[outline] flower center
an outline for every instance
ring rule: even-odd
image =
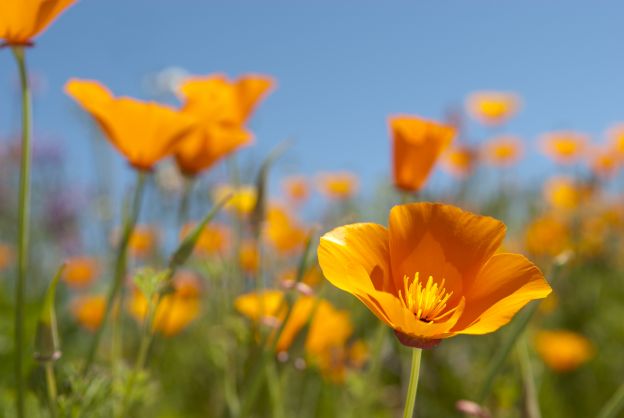
[[[419,279],[419,273],[416,273],[412,280],[406,274],[404,277],[404,287],[403,291],[399,290],[399,294],[406,306],[415,316],[419,320],[427,323],[440,321],[444,319],[455,311],[457,307],[445,311],[447,304],[454,292],[447,292],[445,288],[445,279],[442,280],[440,284],[434,282],[430,275],[424,287]]]

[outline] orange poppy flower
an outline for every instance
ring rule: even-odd
[[[230,185],[224,184],[216,187],[213,194],[215,202],[221,201],[230,194],[231,197],[223,208],[239,216],[247,216],[254,210],[257,199],[257,192],[255,187],[251,185],[242,185],[235,188]]]
[[[549,179],[544,186],[544,196],[546,200],[553,208],[566,211],[576,209],[587,194],[572,178],[568,177],[559,176]]]
[[[306,229],[284,209],[276,205],[270,205],[266,217],[266,221],[264,229],[266,239],[275,249],[281,253],[289,253],[301,249],[305,243],[308,234]]]
[[[598,177],[604,180],[608,180],[614,177],[620,167],[622,161],[617,152],[609,147],[594,147],[589,154],[589,166],[593,173]]]
[[[541,137],[540,144],[542,152],[559,164],[570,164],[579,160],[583,155],[589,139],[586,135],[570,131],[560,131],[545,134]]]
[[[318,176],[319,191],[323,194],[332,199],[343,200],[352,197],[356,192],[358,188],[358,179],[354,174],[347,172],[335,172],[333,173],[324,173]]]
[[[199,316],[200,310],[200,286],[199,281],[194,274],[186,272],[180,272],[173,278],[174,292],[171,294],[165,295],[161,300],[155,312],[153,323],[153,330],[159,332],[165,336],[170,337],[178,334]],[[148,301],[144,295],[139,291],[135,290],[129,304],[129,311],[136,320],[140,322],[144,321],[149,309]]]
[[[489,125],[498,125],[503,123],[510,119],[518,110],[520,106],[520,100],[515,94],[502,92],[490,92],[485,91],[473,93],[469,96],[466,103],[467,109],[469,114],[482,123]]]
[[[508,253],[494,254],[503,241],[506,228],[502,222],[489,217],[479,216],[450,205],[431,203],[415,203],[392,207],[389,217],[389,229],[374,223],[358,223],[337,228],[322,237],[318,251],[319,263],[326,278],[337,287],[354,295],[368,307],[378,318],[394,329],[396,335],[403,344],[427,349],[456,334],[483,334],[492,332],[509,322],[515,313],[530,301],[546,297],[551,291],[540,270],[522,255]]]
[[[516,163],[522,155],[523,149],[521,140],[512,136],[502,136],[491,140],[484,144],[483,149],[484,159],[490,164],[497,167],[509,167]]]
[[[396,116],[389,119],[392,142],[394,184],[398,188],[405,191],[418,191],[423,187],[440,155],[451,143],[455,135],[455,129],[451,126],[413,116]]]
[[[294,176],[286,179],[282,182],[282,186],[285,193],[289,200],[295,204],[299,204],[305,201],[309,196],[309,189],[308,182],[305,177],[301,176]]]
[[[82,296],[73,301],[72,306],[72,312],[79,324],[90,331],[94,331],[98,329],[103,319],[106,303],[106,298],[102,295],[95,295],[93,296]]]
[[[555,257],[567,250],[571,248],[571,236],[569,226],[563,221],[551,215],[546,215],[536,219],[526,228],[525,241],[526,250],[532,255],[537,256]]]
[[[33,39],[46,29],[56,17],[73,4],[77,0],[3,0],[0,3],[0,39],[3,39],[10,46],[30,45]]]
[[[181,171],[187,175],[193,176],[215,164],[216,162],[252,140],[252,134],[246,130],[244,125],[258,103],[266,95],[275,84],[273,80],[267,77],[252,75],[244,76],[235,81],[230,81],[225,75],[213,75],[205,77],[192,77],[183,82],[179,91],[184,100],[183,112],[196,118],[199,123],[198,128],[188,134],[176,149],[176,160]]]
[[[260,264],[260,256],[257,247],[253,241],[246,241],[241,244],[238,255],[240,267],[248,274],[252,275],[258,272]]]
[[[113,146],[125,157],[134,168],[141,170],[151,170],[156,163],[165,157],[172,154],[179,141],[196,125],[194,119],[170,107],[152,102],[144,102],[126,97],[114,97],[108,89],[96,81],[92,81],[72,79],[65,86],[66,93],[79,103],[95,120]]]
[[[586,338],[578,333],[562,330],[544,330],[538,332],[535,338],[535,347],[537,352],[546,364],[550,368],[558,372],[564,372],[574,370],[593,357],[595,350],[591,342]]]
[[[460,178],[464,178],[471,174],[477,161],[477,153],[471,147],[463,145],[457,145],[459,146],[454,146],[442,154],[441,161],[443,169],[454,176]]]
[[[139,225],[134,228],[128,244],[129,251],[132,255],[138,258],[145,258],[153,253],[158,239],[158,235],[155,228],[147,225]]]
[[[93,282],[99,273],[99,265],[97,260],[92,257],[72,257],[67,260],[63,272],[62,278],[70,287],[77,288],[84,288]]]
[[[210,223],[204,227],[196,243],[195,250],[198,253],[202,255],[211,255],[222,254],[226,252],[229,246],[230,240],[230,230],[224,225],[214,223]],[[180,233],[180,241],[197,226],[193,223],[188,224],[184,225]]]

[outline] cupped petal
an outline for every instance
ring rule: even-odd
[[[247,75],[240,78],[237,82],[236,87],[239,100],[239,106],[243,123],[247,120],[259,102],[272,90],[276,83],[272,78],[258,75]]]
[[[371,223],[358,223],[336,228],[321,237],[318,253],[319,263],[326,278],[337,287],[351,293],[357,290],[367,292],[374,290],[390,291],[396,294],[396,290],[391,275],[389,261],[388,232],[386,228],[380,225]],[[366,274],[359,274],[362,270]]]
[[[389,219],[389,243],[391,268],[397,289],[403,287],[403,276],[413,277],[417,271],[422,279],[432,276],[438,284],[444,278],[446,290],[454,293],[449,304],[454,305],[459,303],[465,287],[469,287],[481,268],[499,247],[504,237],[506,228],[503,223],[491,217],[479,216],[450,205],[435,203],[414,203],[392,207]]]
[[[409,116],[396,116],[389,119],[392,142],[393,162],[393,172],[395,185],[405,191],[416,191],[422,188],[442,151],[447,148],[455,135],[455,131],[453,127],[417,117]]]
[[[488,261],[472,283],[464,292],[466,299],[466,308],[462,316],[453,329],[454,332],[462,334],[485,334],[496,330],[509,322],[514,315],[523,307],[532,300],[545,298],[552,290],[539,269],[522,255],[505,253],[495,255]]]

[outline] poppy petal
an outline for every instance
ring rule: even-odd
[[[505,253],[493,256],[483,268],[469,288],[464,289],[467,302],[466,310],[454,328],[457,333],[468,334],[485,334],[496,330],[510,321],[514,314],[532,300],[544,298],[553,291],[537,267],[522,255]]]

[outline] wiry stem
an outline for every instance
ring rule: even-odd
[[[22,99],[22,135],[19,189],[18,228],[17,280],[15,291],[16,310],[15,315],[15,374],[17,390],[16,405],[17,418],[24,418],[25,382],[23,372],[24,333],[24,295],[28,261],[30,181],[31,151],[31,138],[32,134],[31,123],[32,116],[30,91],[24,51],[23,47],[14,47],[13,51],[19,71]]]
[[[93,362],[107,321],[110,316],[117,297],[121,289],[126,271],[128,245],[136,224],[140,211],[146,176],[145,172],[139,171],[137,174],[137,184],[134,193],[133,201],[130,210],[125,219],[121,238],[117,252],[115,262],[115,266],[114,279],[107,298],[105,310],[101,323],[95,334],[88,352],[87,359],[83,372],[86,376]]]

